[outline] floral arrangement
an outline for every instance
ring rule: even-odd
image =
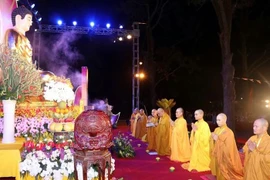
[[[55,77],[45,83],[44,90],[44,99],[50,101],[55,101],[59,103],[59,102],[63,101],[67,103],[68,103],[69,106],[74,102],[75,96],[73,89],[73,87],[70,81],[70,79],[66,79],[61,77]]]
[[[114,137],[113,142],[113,150],[117,155],[118,157],[125,158],[133,157],[135,156],[135,152],[133,146],[132,148],[131,142],[132,140],[130,139],[122,133],[119,133],[117,137]]]
[[[32,118],[35,117],[47,117],[51,118],[51,116],[50,116],[54,109],[54,107],[31,107],[23,108],[17,107],[15,110],[15,116],[20,117]],[[1,117],[1,112],[0,115]]]
[[[22,137],[26,138],[31,137],[37,142],[38,142],[41,140],[52,137],[52,133],[49,132],[48,128],[50,125],[53,119],[44,117],[38,118],[33,118],[35,117],[30,118],[24,117],[16,117],[15,120],[15,136],[18,137]],[[3,118],[0,118],[0,136],[3,132]]]
[[[74,179],[74,160],[73,156],[74,152],[73,148],[73,144],[71,140],[54,143],[50,138],[49,140],[45,139],[41,142],[37,143],[29,139],[24,143],[22,155],[22,161],[20,164],[20,170],[22,177],[29,176],[37,177],[40,179],[52,179],[61,180],[64,176],[70,179]],[[88,170],[87,175],[87,179],[94,180],[98,180],[98,170],[97,165],[92,165]],[[82,175],[82,164],[78,163],[76,166],[78,173],[79,180],[83,180]],[[110,175],[115,169],[115,160],[111,158],[111,162],[110,169],[111,167]],[[109,165],[107,164],[105,171],[105,179],[108,180],[108,169]]]
[[[74,175],[74,163],[73,156],[74,152],[72,146],[72,141],[68,141],[63,143],[55,143],[50,139],[48,140],[44,139],[44,141],[37,143],[31,140],[26,141],[23,147],[24,149],[22,153],[22,160],[20,164],[20,170],[22,177],[29,175],[34,177],[38,177],[42,179],[62,179],[64,176],[69,178],[67,179],[73,179]]]
[[[20,57],[15,50],[12,50],[7,47],[3,45],[0,45],[0,79],[1,83],[0,88],[0,98],[3,100],[8,100],[8,99],[20,101],[24,101],[26,96],[38,96],[42,95],[42,80],[39,72],[36,68],[34,64],[28,62],[20,58]]]
[[[69,179],[74,179],[74,161],[73,156],[74,152],[73,147],[73,136],[69,136],[69,139],[65,140],[64,136],[60,136],[53,141],[53,135],[48,129],[48,128],[52,122],[52,118],[44,118],[46,117],[36,118],[16,117],[15,122],[15,127],[16,137],[24,137],[26,140],[23,145],[22,156],[22,160],[20,164],[20,170],[22,177],[31,176],[35,177],[38,179],[62,179],[64,175]],[[88,178],[96,180],[98,179],[98,170],[94,165],[88,169]],[[111,159],[111,174],[115,169],[115,160]],[[0,135],[3,131],[3,118],[0,118]],[[105,174],[108,180],[108,164]],[[78,163],[77,168],[82,168]]]
[[[44,117],[52,118],[54,117],[53,113],[57,111],[57,108],[55,107],[28,107],[22,108],[18,106],[17,106],[15,110],[15,116],[18,117],[22,117],[31,118],[35,117],[39,118]],[[73,106],[69,107],[69,110],[72,111],[72,117],[75,119],[79,116],[80,112],[80,107],[78,106]],[[4,115],[3,110],[4,109],[0,108],[0,117],[3,117]]]

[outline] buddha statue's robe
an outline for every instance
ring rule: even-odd
[[[8,29],[5,34],[5,37],[4,42],[5,40],[5,45],[7,46],[13,50],[15,50],[22,59],[28,61],[26,62],[32,63],[32,48],[30,42],[27,37],[21,34],[14,29]]]
[[[156,145],[156,150],[159,155],[170,155],[170,122],[170,118],[168,114],[164,113],[162,117],[159,118],[159,122],[157,128]]]
[[[231,129],[224,125],[224,126],[216,128],[214,132],[218,137],[216,141],[214,141],[211,137],[211,157],[210,168],[213,175],[216,176],[217,180],[242,180],[243,178],[243,168],[239,154],[236,144],[234,134]]]
[[[210,166],[210,138],[211,134],[209,126],[203,119],[199,120],[194,124],[197,126],[197,130],[195,131],[192,130],[191,133],[190,141],[191,145],[191,154],[190,163],[186,163],[182,165],[183,168],[188,170],[190,171],[195,170],[199,172],[205,171],[209,171],[210,169],[209,164]]]
[[[157,127],[155,126],[151,126],[153,127],[147,127],[147,139],[148,145],[147,150],[155,150],[156,148],[156,143]],[[152,117],[149,122],[155,124],[158,122],[158,118]]]
[[[176,119],[172,128],[171,147],[171,154],[170,159],[173,161],[182,162],[186,162],[190,160],[191,152],[191,148],[189,140],[188,132],[187,128],[187,124],[186,120],[182,117]]]
[[[248,141],[252,141],[256,143],[257,144],[255,149],[252,152],[248,149],[247,142],[243,148],[245,154],[244,173],[244,180],[269,180],[270,178],[270,139],[269,135],[266,133],[259,138],[255,135],[251,137],[250,137]]]
[[[147,116],[144,114],[140,114],[140,116],[137,120],[136,126],[135,137],[135,138],[142,139],[143,136],[146,135],[146,130]]]

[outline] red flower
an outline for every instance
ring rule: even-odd
[[[35,149],[38,150],[42,150],[44,148],[45,144],[43,143],[38,143],[37,145],[36,143]]]
[[[34,142],[30,140],[23,143],[25,144],[22,146],[24,146],[26,150],[32,150],[35,146]]]
[[[47,143],[47,146],[50,146],[51,148],[55,146],[53,145],[55,145],[53,141],[51,141]]]

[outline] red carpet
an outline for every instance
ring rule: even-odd
[[[159,156],[161,161],[156,161],[156,156],[152,156],[146,153],[146,149],[147,145],[145,143],[130,136],[130,133],[128,133],[128,127],[121,124],[118,128],[113,130],[113,134],[116,135],[119,131],[129,136],[132,140],[132,144],[135,149],[136,155],[134,158],[128,159],[123,159],[115,157],[116,163],[116,169],[112,176],[119,178],[123,177],[126,180],[169,180],[167,179],[174,180],[198,180],[207,179],[200,176],[209,175],[210,172],[197,173],[192,173],[186,170],[182,169],[181,164],[182,163],[178,163],[170,161],[168,157],[163,156]],[[170,172],[169,167],[175,167],[175,172]],[[141,147],[138,147],[137,144],[141,144]]]

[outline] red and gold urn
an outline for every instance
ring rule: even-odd
[[[105,170],[107,166],[109,172],[111,172],[111,154],[108,149],[113,145],[112,140],[112,129],[109,117],[105,112],[98,110],[87,110],[83,112],[76,118],[74,130],[74,148],[75,152],[74,157],[75,175],[75,179],[78,179],[78,174],[82,175],[84,180],[88,179],[88,169],[93,165],[98,166],[98,173],[99,179],[105,179]],[[111,179],[111,173],[108,174],[108,179]],[[82,173],[79,169],[83,169]],[[81,166],[83,168],[76,168]]]
[[[77,150],[104,150],[110,148],[112,145],[112,130],[110,121],[109,117],[105,112],[97,110],[87,110],[83,112],[77,117],[77,118],[75,122],[74,135],[75,141],[74,148]]]

